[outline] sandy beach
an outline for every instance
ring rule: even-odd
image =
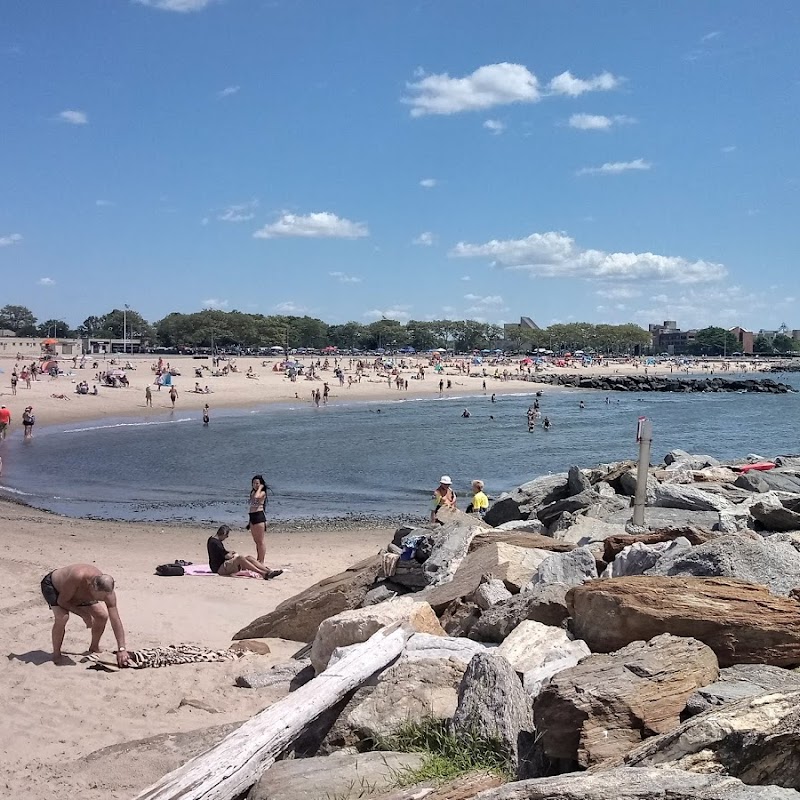
[[[330,359],[330,370],[320,372],[320,379],[308,380],[300,376],[294,383],[281,372],[272,370],[277,360],[258,357],[238,357],[233,360],[239,370],[222,377],[211,377],[209,369],[211,359],[197,360],[189,356],[171,356],[165,359],[181,373],[173,381],[179,393],[174,412],[190,412],[199,416],[206,402],[210,407],[213,420],[214,409],[251,407],[271,403],[311,403],[311,391],[329,383],[331,392],[328,404],[359,401],[376,402],[439,396],[438,379],[452,380],[452,388],[444,390],[444,395],[484,394],[482,367],[472,365],[470,376],[459,372],[453,364],[447,364],[441,376],[428,367],[428,358],[408,358],[409,369],[402,370],[403,377],[409,379],[409,390],[399,390],[389,385],[384,373],[369,368],[359,382],[341,387],[332,372],[334,361]],[[12,435],[21,435],[21,417],[26,406],[33,406],[37,426],[108,418],[153,416],[170,412],[172,408],[167,388],[157,389],[152,368],[158,358],[142,355],[129,358],[135,369],[126,371],[131,385],[126,388],[99,387],[98,396],[75,394],[76,383],[85,379],[92,387],[95,372],[116,368],[108,360],[98,359],[98,369],[91,369],[94,362],[89,356],[85,369],[72,368],[71,358],[61,362],[65,373],[58,377],[42,376],[28,388],[20,380],[15,397],[11,394],[10,377],[16,362],[14,358],[0,357],[0,401],[12,412]],[[549,373],[578,374],[587,376],[612,375],[643,375],[646,367],[642,362],[629,362],[621,359],[584,365],[574,362],[562,367],[548,364],[544,369]],[[486,365],[486,394],[534,392],[538,387],[520,378],[515,361],[513,365]],[[746,369],[751,371],[765,368],[765,362],[741,364],[734,360],[727,360],[728,370],[722,372],[720,362],[699,362],[697,370],[729,377]],[[649,374],[655,376],[671,374],[669,366],[661,364],[647,368]],[[426,367],[426,380],[411,379],[419,364]],[[154,404],[149,409],[145,402],[145,389],[150,384]],[[209,387],[211,394],[194,392],[195,383]],[[348,358],[341,360],[346,375],[351,374]],[[501,378],[504,369],[510,373],[508,381]],[[195,377],[195,368],[202,368],[202,377]],[[312,357],[303,357],[303,362],[310,365]],[[256,377],[246,377],[250,367]],[[116,360],[124,364],[127,359],[122,357]]]
[[[153,753],[109,772],[107,760],[85,765],[77,761],[100,748],[155,735],[203,728],[247,719],[280,696],[275,690],[238,690],[232,683],[236,674],[287,660],[300,644],[270,639],[271,655],[249,655],[237,662],[186,665],[107,674],[89,670],[80,660],[90,639],[80,620],[71,618],[63,647],[73,663],[58,667],[49,660],[52,617],[38,589],[42,576],[55,567],[77,562],[94,563],[114,576],[129,649],[182,643],[225,649],[236,631],[296,592],[380,549],[391,536],[391,531],[357,530],[323,533],[292,531],[268,532],[268,561],[287,572],[270,582],[243,578],[195,577],[165,578],[154,575],[154,566],[177,558],[205,563],[205,543],[210,530],[64,519],[8,503],[0,503],[0,522],[6,547],[0,566],[1,619],[0,632],[7,658],[0,662],[0,696],[6,722],[0,735],[0,784],[13,796],[41,800],[53,797],[57,785],[59,795],[92,798],[127,798],[163,774],[165,763]],[[248,553],[254,545],[244,529],[233,534],[231,547]],[[201,699],[216,713],[181,704],[183,699]],[[102,638],[105,650],[115,647],[110,627]]]

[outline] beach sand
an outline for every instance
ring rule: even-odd
[[[212,365],[210,359],[196,360],[189,356],[171,356],[165,359],[182,373],[173,379],[179,394],[175,407],[176,412],[189,412],[200,416],[203,406],[209,403],[212,422],[215,409],[258,406],[266,403],[309,404],[312,389],[322,389],[323,380],[331,384],[330,404],[359,401],[388,401],[439,396],[438,387],[439,376],[427,367],[425,381],[412,379],[417,364],[428,365],[428,359],[407,359],[413,367],[402,372],[409,380],[409,391],[397,390],[372,369],[350,388],[340,385],[331,370],[319,373],[323,379],[290,381],[281,371],[272,371],[277,360],[258,357],[234,358],[239,371],[223,377],[211,377],[208,370],[203,369],[203,377],[196,377],[194,369]],[[75,394],[75,386],[80,379],[95,384],[91,357],[84,369],[73,369],[71,359],[61,361],[66,374],[54,379],[43,375],[28,388],[20,381],[16,396],[11,396],[10,377],[16,359],[0,356],[0,401],[12,412],[12,434],[21,436],[21,417],[26,406],[33,406],[37,426],[110,418],[159,416],[172,411],[168,389],[155,387],[152,366],[158,360],[151,355],[130,357],[135,370],[126,372],[131,384],[128,388],[99,387],[99,396]],[[599,375],[644,375],[643,364],[619,360],[582,366],[576,362],[564,367],[547,365],[546,373],[580,374],[587,377]],[[444,391],[445,396],[484,393],[478,366],[472,366],[473,376],[463,375],[450,366],[445,369],[442,377],[453,381],[452,389]],[[487,364],[486,394],[534,392],[541,386],[519,379],[502,380],[494,378],[495,367]],[[715,375],[734,377],[737,362],[730,360],[730,372],[720,372],[720,363],[698,365],[701,372],[715,369]],[[670,375],[669,366],[648,367],[648,375]],[[150,409],[145,404],[145,387],[151,385],[153,405]],[[194,393],[195,382],[210,387],[212,394]],[[110,362],[97,357],[100,370],[114,369]],[[749,370],[765,368],[765,362],[751,363],[746,366]],[[251,366],[258,378],[247,378],[246,373]],[[345,358],[343,364],[347,375],[349,359]],[[516,365],[506,367],[514,376]],[[304,363],[311,364],[311,357],[303,357]]]
[[[235,675],[287,660],[301,644],[270,639],[270,656],[249,655],[237,662],[184,665],[106,674],[87,669],[80,660],[90,636],[79,619],[71,617],[63,647],[74,663],[58,667],[50,661],[52,616],[38,589],[41,578],[54,567],[80,562],[93,563],[114,576],[129,649],[183,643],[226,649],[235,631],[318,580],[380,550],[391,538],[392,530],[306,531],[267,532],[268,563],[288,571],[270,582],[244,578],[196,577],[157,577],[153,567],[177,558],[205,563],[205,541],[213,530],[66,519],[9,503],[0,503],[0,521],[5,549],[0,564],[0,637],[8,657],[0,661],[0,703],[5,721],[0,732],[0,784],[11,796],[39,800],[52,797],[129,798],[171,768],[155,747],[133,758],[119,755],[83,762],[84,757],[101,748],[159,734],[187,731],[244,720],[281,697],[281,690],[249,690],[233,686]],[[254,550],[250,535],[242,529],[231,537],[230,547],[246,553]],[[179,704],[186,698],[202,700],[218,713]],[[109,652],[116,645],[109,626],[101,643]]]

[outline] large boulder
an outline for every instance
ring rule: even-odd
[[[504,530],[499,528],[479,532],[474,536],[470,545],[470,552],[485,546],[499,542],[519,547],[525,547],[556,552],[567,552],[574,548],[573,544],[557,540],[543,534],[544,526],[536,519],[536,530],[523,529],[517,528]],[[529,521],[521,524],[531,527],[533,522]]]
[[[465,672],[459,688],[457,709],[453,718],[453,730],[456,735],[470,739],[476,735],[490,739],[497,739],[508,755],[512,766],[527,771],[527,767],[520,762],[527,762],[530,757],[534,741],[534,730],[532,704],[512,666],[503,657],[487,654],[479,654],[472,659]]]
[[[585,491],[591,490],[592,486],[590,480],[578,466],[571,466],[568,472],[567,491],[569,496],[573,496]]]
[[[441,612],[452,601],[472,595],[481,583],[483,576],[489,576],[502,580],[510,591],[515,592],[530,581],[539,566],[552,552],[524,547],[516,547],[499,541],[471,552],[463,560],[450,581],[437,586],[431,587],[418,594],[418,598],[426,600],[437,612]]]
[[[800,480],[794,475],[779,471],[766,471],[759,474],[766,485],[772,490],[795,494],[800,494]]]
[[[681,536],[674,540],[647,544],[637,542],[627,547],[617,554],[602,574],[602,578],[615,578],[634,575],[642,575],[652,569],[663,559],[676,553],[684,553],[692,549],[689,541]]]
[[[423,633],[416,633],[411,635],[406,643],[406,647],[398,662],[427,660],[432,661],[454,660],[461,663],[465,668],[474,655],[487,651],[487,645],[478,642],[464,637],[444,637]],[[494,648],[493,644],[488,646]]]
[[[800,691],[800,674],[788,669],[760,664],[741,664],[721,669],[718,680],[712,684],[700,688],[688,699],[683,718],[689,717],[731,702],[771,691],[787,692],[792,691]]]
[[[532,620],[525,620],[517,626],[494,652],[507,659],[517,673],[521,675],[525,689],[531,697],[535,697],[552,676],[579,663],[584,658],[590,655],[589,649],[583,641],[572,639],[564,629],[546,625]]]
[[[663,633],[697,638],[714,650],[722,667],[740,663],[763,663],[786,667],[800,665],[800,604],[793,600],[773,595],[766,587],[728,578],[681,578],[638,576],[602,581],[594,581],[568,590],[567,599],[575,636],[584,640],[593,652],[610,652],[638,640],[646,640]]]
[[[381,628],[397,623],[407,623],[413,630],[442,636],[446,635],[430,605],[411,596],[406,596],[375,605],[343,612],[327,619],[320,624],[310,652],[311,662],[318,674],[325,669],[332,653],[338,647],[364,642]]]
[[[511,783],[496,789],[490,789],[480,793],[474,800],[608,800],[612,798],[616,800],[798,800],[794,791],[773,786],[750,786],[732,778],[713,774],[709,775],[672,769],[618,767],[604,771],[573,773]]]
[[[475,603],[480,609],[485,610],[498,603],[510,598],[512,594],[506,587],[505,583],[501,580],[497,578],[488,578],[483,581],[474,593],[472,598]]]
[[[718,522],[719,510],[703,511],[690,510],[683,508],[672,508],[648,506],[645,510],[645,524],[652,531],[664,531],[674,529],[684,530],[688,527],[710,530]],[[626,510],[612,514],[606,519],[608,523],[618,523],[624,526],[631,518],[632,510],[627,508]]]
[[[788,542],[771,537],[765,538],[751,533],[721,536],[711,541],[693,548],[684,548],[665,555],[648,571],[647,575],[713,577],[731,577],[766,586],[775,594],[787,596],[793,588],[800,586],[800,552]]]
[[[544,560],[537,569],[530,582],[530,586],[558,583],[565,584],[572,586],[580,585],[586,581],[597,577],[597,571],[596,560],[591,550],[584,546],[566,553],[554,554]],[[799,579],[796,585],[800,585]]]
[[[537,698],[534,711],[540,747],[547,757],[588,768],[610,758],[624,755],[645,738],[678,728],[687,698],[698,688],[715,679],[719,671],[716,657],[711,649],[695,639],[674,637],[669,634],[656,637],[647,642],[637,641],[610,655],[591,655],[576,666],[555,675]]]
[[[331,756],[285,760],[277,762],[264,774],[248,795],[248,800],[315,800],[319,798],[350,797],[369,797],[384,793],[397,784],[397,775],[420,768],[424,759],[421,754],[378,751],[363,753],[338,753]]]
[[[653,498],[650,504],[657,507],[662,507],[680,509],[691,511],[714,511],[719,512],[730,507],[731,503],[724,498],[707,491],[691,486],[659,483],[653,490]]]
[[[664,463],[668,468],[677,469],[701,470],[707,467],[720,466],[720,461],[710,455],[700,454],[691,454],[683,450],[675,449],[666,454],[664,458]]]
[[[233,636],[234,640],[254,638],[279,638],[307,642],[312,642],[322,621],[343,611],[358,608],[382,571],[382,554],[366,559],[335,575],[325,578],[302,592],[280,603],[275,610],[256,619]]]
[[[449,581],[455,573],[468,553],[474,535],[487,528],[477,515],[468,515],[462,512],[442,510],[438,518],[445,523],[436,530],[431,552],[422,565],[427,584],[435,586]]]
[[[601,542],[610,537],[617,537],[625,534],[624,522],[620,523],[613,523],[595,518],[580,515],[568,529],[558,531],[554,536],[558,541],[574,544],[580,546],[589,545]],[[630,517],[631,511],[621,512]]]
[[[357,690],[340,714],[322,744],[322,752],[374,741],[390,735],[407,722],[420,722],[426,718],[444,720],[451,719],[457,708],[458,689],[467,666],[463,661],[448,658],[440,659],[401,660],[380,674],[374,686],[368,685]]]
[[[484,517],[484,521],[493,527],[510,521],[521,520],[526,520],[541,506],[565,497],[568,491],[567,484],[568,475],[564,473],[542,476],[522,485],[510,493],[501,495],[489,509]]]
[[[570,587],[565,584],[551,584],[534,586],[485,610],[469,630],[469,638],[485,642],[501,642],[523,621],[529,619],[554,627],[558,627],[564,624],[570,614],[566,604],[566,595]]]
[[[627,534],[605,538],[603,542],[604,547],[603,560],[610,563],[619,553],[627,547],[639,542],[647,545],[675,540],[683,537],[693,545],[698,545],[717,537],[716,533],[710,530],[699,528],[686,527],[682,529],[672,528],[639,535]]]
[[[789,531],[800,530],[800,514],[794,509],[787,506],[786,501],[782,501],[777,494],[771,492],[761,496],[759,500],[750,506],[750,515],[767,530],[774,531]]]
[[[693,717],[671,732],[643,744],[623,758],[627,766],[655,766],[721,774],[737,778],[746,783],[770,784],[800,790],[800,691],[786,693],[773,692],[742,699]]]
[[[771,490],[770,486],[758,471],[750,471],[745,473],[741,473],[734,482],[734,486],[745,490],[757,493],[765,493]]]
[[[537,513],[537,517],[544,525],[549,526],[553,523],[564,513],[573,513],[583,511],[598,502],[599,496],[592,488],[583,491],[578,494],[567,497],[549,504],[540,509]]]

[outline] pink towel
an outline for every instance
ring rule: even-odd
[[[189,576],[213,576],[217,574],[212,572],[208,564],[193,564],[184,567],[184,575]],[[236,573],[231,577],[241,577],[263,579],[262,575],[256,572],[248,570],[244,570]]]

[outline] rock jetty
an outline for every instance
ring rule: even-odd
[[[622,376],[582,376],[578,374],[561,374],[539,373],[526,377],[531,382],[565,387],[609,391],[690,393],[733,392],[741,393],[745,392],[781,394],[795,391],[792,385],[776,381],[770,378],[758,379],[729,379],[717,377],[699,378],[684,378],[669,376],[626,375]],[[784,368],[772,370],[777,372],[800,371],[800,364],[795,368]]]
[[[377,659],[374,673],[312,721],[285,748],[273,772],[268,761],[250,797],[257,798],[361,797],[501,800],[669,797],[673,800],[800,800],[800,495],[800,456],[752,457],[724,464],[710,455],[674,450],[648,472],[645,528],[630,524],[637,474],[634,462],[618,462],[536,478],[498,497],[484,519],[453,511],[440,526],[401,527],[381,553],[315,585],[244,627],[233,639],[281,637],[307,643],[290,663],[238,677],[237,685],[264,706],[259,693],[284,690],[279,720],[270,721],[271,706],[249,721],[243,761],[252,747],[274,748],[274,741],[258,741],[259,731],[279,730],[300,711],[290,707],[339,680],[367,658]],[[426,761],[425,753],[368,755],[407,723],[435,724],[455,739],[492,741],[506,762],[505,776],[467,775],[442,787],[421,782],[406,789],[391,788],[386,764],[413,771]],[[236,731],[217,745],[225,760],[225,774],[237,774]],[[396,642],[390,656],[380,657],[380,637]],[[222,776],[213,797],[233,800]],[[195,770],[218,751],[212,748],[191,762]],[[370,777],[346,785],[347,770]]]

